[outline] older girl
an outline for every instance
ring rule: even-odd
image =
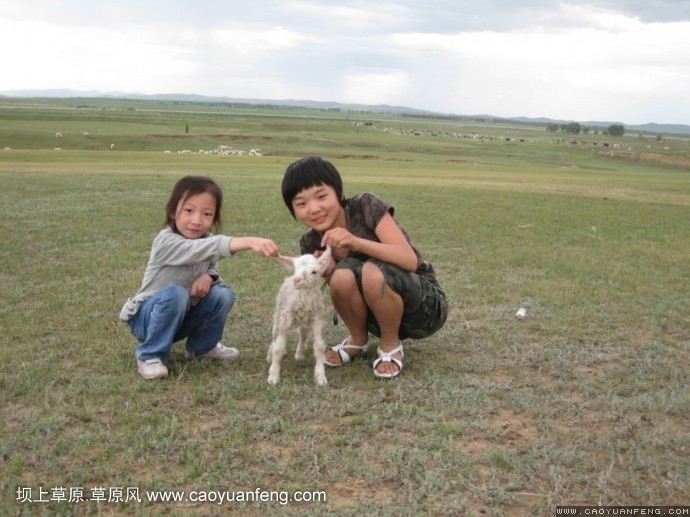
[[[283,199],[291,214],[311,230],[302,235],[300,243],[302,252],[320,254],[326,245],[332,248],[331,266],[326,273],[332,303],[350,333],[342,342],[326,352],[326,365],[341,366],[366,349],[370,334],[380,338],[373,367],[375,378],[390,379],[399,375],[403,367],[404,352],[401,340],[426,338],[439,330],[447,319],[446,295],[437,282],[433,266],[422,257],[407,233],[394,218],[394,208],[372,194],[364,193],[345,199],[341,176],[331,163],[319,157],[307,157],[291,164],[286,170],[282,184]]]
[[[261,256],[277,256],[280,252],[272,240],[259,237],[235,237],[211,234],[211,230],[219,230],[221,223],[222,190],[211,178],[199,176],[187,176],[176,182],[166,207],[166,225],[154,239],[149,261],[139,291],[123,305],[119,319],[128,323],[132,333],[139,342],[136,352],[139,373],[144,379],[165,378],[168,374],[167,366],[173,343],[186,338],[186,350],[191,356],[222,360],[233,360],[240,354],[235,348],[225,347],[220,342],[227,317],[235,301],[235,292],[221,280],[218,270],[218,260],[230,256],[239,251],[250,250]]]

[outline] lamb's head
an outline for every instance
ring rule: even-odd
[[[276,259],[289,268],[293,270],[292,281],[293,288],[299,289],[316,284],[321,279],[323,274],[328,267],[331,255],[331,250],[328,246],[326,251],[318,258],[311,254],[307,254],[297,257],[290,257],[280,256]]]

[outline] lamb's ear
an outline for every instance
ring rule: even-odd
[[[332,253],[331,247],[327,246],[326,250],[324,252],[318,259],[319,263],[323,272],[328,266]]]
[[[280,255],[276,257],[273,257],[274,259],[282,264],[289,269],[294,269],[294,265],[295,259],[294,257],[288,257]]]

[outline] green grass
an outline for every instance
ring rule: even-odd
[[[224,515],[229,512],[250,515],[551,515],[560,504],[682,504],[688,501],[690,302],[690,172],[687,165],[607,157],[587,146],[563,146],[530,128],[453,127],[446,122],[378,117],[374,126],[353,126],[352,120],[373,120],[375,115],[204,107],[212,113],[195,113],[186,147],[198,149],[235,141],[263,148],[264,158],[164,154],[160,135],[182,130],[189,114],[159,110],[158,118],[128,106],[102,111],[3,108],[0,133],[0,173],[0,285],[1,515]],[[279,387],[268,387],[266,358],[275,295],[285,272],[277,263],[242,253],[221,263],[222,275],[239,298],[226,327],[224,343],[241,349],[239,362],[228,366],[184,359],[179,343],[174,349],[170,377],[162,382],[143,381],[136,373],[133,336],[116,318],[123,301],[137,290],[171,185],[184,173],[204,173],[215,177],[225,190],[224,232],[239,235],[257,234],[273,238],[285,253],[295,254],[302,229],[282,205],[279,186],[285,167],[296,157],[314,152],[331,158],[344,176],[347,195],[369,190],[395,205],[397,217],[435,267],[452,305],[447,325],[431,339],[407,343],[404,374],[394,382],[377,382],[371,373],[372,351],[345,368],[328,370],[329,387],[320,390],[313,381],[312,360],[301,366],[286,355]],[[57,487],[138,487],[142,490],[324,491],[327,502],[295,503],[17,502],[17,487],[50,490]],[[479,143],[448,136],[411,136],[382,131],[382,127],[423,127],[449,132],[523,136],[526,142],[496,140]],[[118,139],[114,150],[98,150],[74,138],[74,148],[64,145],[85,117],[105,119],[102,126],[87,124],[104,144]],[[687,141],[672,141],[669,156],[687,156]],[[326,325],[327,342],[340,342],[345,329]],[[61,152],[53,151],[56,130],[65,134]],[[528,307],[528,317],[520,322],[513,317],[520,306]]]

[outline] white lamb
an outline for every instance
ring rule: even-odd
[[[299,340],[295,355],[297,361],[305,360],[306,342],[311,334],[313,341],[315,363],[314,374],[316,382],[319,386],[327,385],[324,362],[325,344],[322,335],[324,305],[321,291],[322,275],[327,269],[332,251],[328,248],[318,259],[309,253],[298,257],[277,257],[279,261],[287,267],[293,270],[293,274],[284,280],[278,292],[273,320],[272,342],[268,350],[267,359],[270,363],[268,383],[274,385],[278,384],[280,377],[280,361],[285,353],[288,330],[298,328]]]

